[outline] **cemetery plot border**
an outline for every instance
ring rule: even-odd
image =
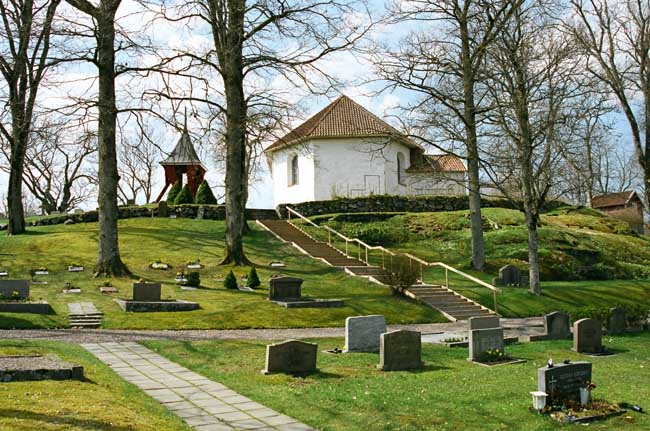
[[[84,370],[82,366],[64,361],[55,355],[37,355],[35,356],[8,356],[0,357],[0,382],[24,381],[45,380],[84,380]]]

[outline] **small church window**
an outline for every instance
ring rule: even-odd
[[[298,155],[293,155],[291,159],[290,166],[290,171],[289,186],[297,185],[299,182],[299,174]]]
[[[397,174],[398,184],[401,185],[405,185],[405,168],[406,170],[404,156],[402,153],[397,153]]]

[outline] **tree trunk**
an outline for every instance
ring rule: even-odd
[[[12,151],[11,164],[11,168],[8,187],[7,201],[8,219],[9,219],[7,231],[8,235],[15,235],[25,233],[25,225],[24,210],[22,200],[22,185],[23,163],[16,154]]]
[[[24,98],[22,100],[13,102],[12,113],[12,133],[10,169],[10,173],[7,198],[8,212],[8,224],[7,235],[14,235],[25,233],[25,224],[24,211],[22,199],[22,187],[23,181],[24,163],[29,137],[29,130],[31,126],[29,119],[25,115],[25,103]]]
[[[537,230],[538,218],[531,209],[528,204],[525,211],[526,215],[526,220],[528,232],[529,276],[529,291],[535,295],[541,295],[540,270],[538,251],[538,234]]]
[[[98,111],[99,115],[98,140],[99,167],[98,172],[99,238],[99,244],[97,261],[95,267],[95,275],[114,276],[128,275],[129,271],[122,261],[119,253],[118,236],[118,218],[117,189],[119,178],[117,168],[116,139],[116,123],[117,113],[115,97],[115,52],[114,47],[115,35],[114,10],[105,10],[103,3],[100,7],[100,12],[96,18],[98,27],[97,32],[97,61],[99,80]]]
[[[469,203],[471,227],[472,261],[473,268],[477,270],[483,270],[485,262],[483,231],[483,223],[481,213],[480,181],[479,172],[479,159],[474,88],[475,76],[470,56],[470,35],[467,22],[463,21],[460,26],[461,36],[461,59],[463,70],[464,111],[465,125],[465,141],[467,149],[469,190]]]
[[[226,231],[225,256],[222,264],[248,265],[250,263],[244,254],[243,237],[245,220],[246,174],[246,104],[243,87],[243,48],[242,44],[245,6],[243,1],[228,1],[229,15],[227,34],[227,52],[223,53],[225,65],[223,74],[226,100],[226,176],[225,180],[226,192],[225,200],[226,214]]]

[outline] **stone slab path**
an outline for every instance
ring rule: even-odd
[[[147,348],[134,342],[85,343],[80,345],[110,367],[124,379],[134,384],[169,409],[197,431],[267,430],[286,431],[314,430],[311,427],[279,413],[247,398],[219,383],[206,378],[159,355]]]
[[[120,342],[150,340],[179,340],[188,341],[211,340],[281,340],[292,339],[345,337],[345,327],[323,328],[268,329],[216,330],[126,330],[104,329],[28,329],[0,330],[0,339],[54,340],[78,343],[107,342]],[[389,325],[388,330],[408,329],[419,331],[423,334],[443,333],[449,336],[467,332],[467,321],[427,324]],[[505,330],[506,336],[527,335],[543,332],[543,317],[533,317],[531,318],[501,318],[501,325]]]

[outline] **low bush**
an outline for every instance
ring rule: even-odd
[[[607,322],[611,314],[609,307],[588,306],[575,309],[572,313],[570,313],[572,321],[576,321],[581,319],[588,318],[599,320],[603,325]]]
[[[207,182],[208,181],[203,181],[197,190],[195,202],[196,204],[211,205],[217,205],[217,200],[213,193],[211,188]]]
[[[391,266],[387,270],[387,283],[394,295],[403,296],[405,291],[410,287],[418,282],[418,276],[419,274],[418,269],[410,264],[408,258],[394,258]]]
[[[255,267],[252,267],[249,273],[247,280],[247,286],[253,289],[259,287],[261,283],[257,273]]]
[[[228,273],[228,274],[224,280],[224,286],[226,289],[237,290],[238,288],[237,281],[235,276],[232,270]]]
[[[187,274],[186,277],[187,280],[186,285],[194,287],[200,287],[201,282],[200,273],[196,271],[194,271]]]
[[[185,185],[178,194],[175,198],[174,203],[174,205],[192,204],[193,202],[193,198],[188,186],[189,185]]]
[[[182,188],[182,184],[180,180],[179,180],[174,183],[172,187],[168,193],[166,200],[166,202],[173,205],[177,196],[180,192]]]

